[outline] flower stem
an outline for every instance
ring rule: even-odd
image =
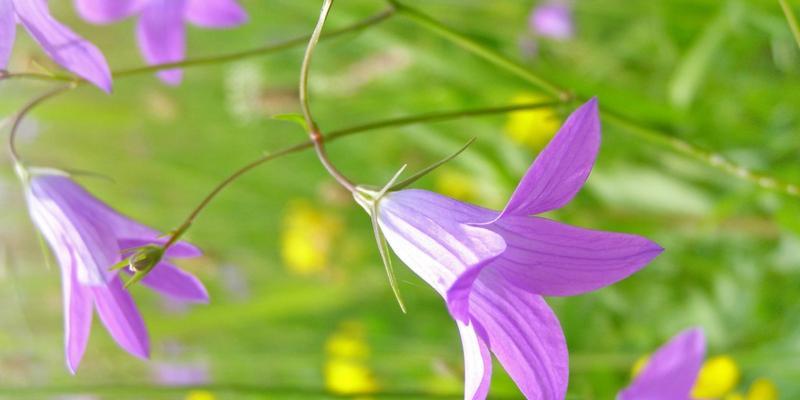
[[[797,20],[796,16],[787,0],[778,0],[787,20],[789,26],[793,35],[795,41],[800,48],[800,25]]]
[[[543,102],[471,109],[421,114],[398,118],[388,119],[361,124],[332,131],[326,137],[326,141],[333,141],[350,135],[392,127],[405,126],[428,122],[444,121],[470,117],[499,114],[516,111],[551,107],[561,102]],[[229,185],[253,169],[272,160],[313,147],[314,143],[311,139],[304,142],[289,146],[263,156],[245,165],[234,172],[215,186],[195,208],[178,228],[173,231],[166,245],[165,249],[177,242],[183,234],[187,231],[194,221],[213,199]]]
[[[324,146],[324,137],[313,118],[309,105],[308,92],[308,81],[309,73],[312,57],[318,43],[323,28],[328,15],[333,4],[333,0],[324,0],[318,21],[309,40],[302,63],[299,84],[299,95],[302,113],[307,127],[310,139],[313,143],[318,158],[330,175],[341,185],[352,193],[356,191],[356,186],[347,178],[333,165],[328,156]]]
[[[180,68],[226,63],[252,57],[260,56],[299,46],[307,43],[310,37],[308,34],[245,50],[223,54],[188,58],[181,61],[114,70],[112,74],[113,79],[117,79],[145,74],[167,69]],[[320,40],[328,39],[359,31],[378,24],[392,17],[396,11],[392,5],[389,8],[348,26],[328,32],[320,36]],[[7,79],[30,79],[37,80],[74,82],[80,86],[89,82],[74,76],[63,74],[49,74],[30,72],[14,73],[0,70],[0,80]]]
[[[67,84],[52,89],[36,97],[24,105],[16,114],[11,125],[8,141],[8,150],[11,158],[15,166],[19,168],[24,165],[16,147],[16,137],[22,121],[25,116],[36,107],[42,103],[62,93],[75,88],[75,84]]]
[[[722,156],[706,150],[669,134],[648,127],[605,107],[601,107],[606,120],[620,127],[625,131],[649,142],[692,158],[736,178],[744,180],[763,188],[777,191],[795,197],[800,197],[800,186],[785,182],[765,174],[757,173],[723,158]],[[397,9],[398,13],[407,17],[426,29],[497,66],[529,82],[562,100],[567,101],[573,97],[570,92],[541,77],[515,61],[500,53],[483,45],[414,8],[400,3],[396,0],[386,0]],[[786,14],[792,24],[791,11]]]

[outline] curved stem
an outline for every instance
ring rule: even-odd
[[[367,123],[332,131],[326,136],[327,141],[332,141],[355,134],[391,127],[405,126],[427,122],[444,121],[470,117],[499,114],[516,111],[552,107],[560,102],[539,102],[534,103],[470,109],[422,114],[398,118],[388,119]],[[175,244],[212,200],[228,186],[253,169],[272,160],[313,147],[314,143],[311,139],[304,142],[289,146],[272,153],[267,154],[239,168],[213,188],[195,208],[178,228],[174,230],[164,247],[165,249]]]
[[[685,155],[736,178],[747,181],[765,189],[774,190],[795,197],[800,197],[800,186],[785,182],[765,174],[757,173],[734,163],[715,153],[706,150],[672,135],[648,127],[603,106],[602,108],[604,119],[632,134],[651,143]],[[428,30],[485,60],[531,83],[545,91],[565,101],[573,97],[569,92],[559,88],[559,86],[541,77],[517,62],[498,52],[479,43],[465,35],[449,27],[430,16],[414,8],[400,3],[396,0],[385,0],[397,9],[399,13],[409,18]]]
[[[312,116],[310,109],[308,97],[308,81],[310,66],[313,54],[318,42],[327,17],[333,4],[333,0],[324,0],[319,19],[309,40],[302,63],[299,84],[299,96],[303,115],[309,135],[310,139],[313,143],[318,158],[330,175],[341,185],[351,192],[355,192],[356,186],[347,178],[333,165],[328,156],[324,146],[324,138]]]
[[[167,69],[192,67],[205,65],[226,63],[252,57],[264,55],[294,47],[307,43],[310,37],[309,35],[303,35],[247,50],[218,55],[194,57],[175,62],[120,69],[112,71],[112,77],[116,79],[145,74]],[[349,33],[356,32],[385,21],[395,14],[396,10],[392,5],[376,14],[343,28],[337,29],[321,35],[320,40],[329,39]],[[74,82],[81,85],[89,82],[71,75],[54,75],[30,72],[14,73],[0,70],[0,80],[7,79],[28,79],[50,81]]]
[[[795,40],[796,44],[800,47],[800,25],[790,5],[787,0],[778,0],[786,18],[791,31]]]
[[[13,120],[9,133],[8,144],[8,150],[11,158],[15,165],[19,166],[23,165],[22,160],[16,148],[16,136],[23,119],[29,112],[42,103],[66,91],[74,88],[75,84],[68,84],[56,88],[46,92],[39,96],[33,99],[22,107],[17,113]]]

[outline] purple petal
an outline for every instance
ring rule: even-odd
[[[51,17],[46,1],[42,0],[13,0],[17,16],[28,31],[50,57],[61,66],[85,79],[107,92],[111,92],[111,75],[105,59],[100,50]]]
[[[566,393],[568,380],[568,355],[565,338],[558,320],[544,300],[539,296],[528,293],[512,285],[501,275],[484,273],[476,282],[470,297],[470,306],[472,322],[484,330],[477,330],[513,380],[528,399],[563,399]]]
[[[105,287],[92,287],[99,316],[109,333],[120,346],[131,354],[141,358],[149,358],[149,341],[145,325],[138,310],[135,305],[129,292],[123,288],[120,277],[116,276]]]
[[[404,190],[386,195],[380,202],[378,219],[380,227],[390,246],[402,261],[443,296],[458,276],[471,266],[497,256],[506,248],[501,237],[487,229],[468,225],[469,222],[491,219],[497,213],[458,201],[431,192],[420,190]]]
[[[113,233],[98,215],[102,210],[95,207],[98,201],[82,188],[67,177],[52,175],[36,175],[31,179],[27,196],[32,219],[59,258],[62,253],[70,253],[75,258],[77,279],[84,285],[105,285],[112,275],[108,273],[108,268],[121,259]]]
[[[0,70],[6,67],[12,51],[15,39],[16,27],[15,15],[13,7],[12,0],[0,0]]]
[[[487,395],[491,381],[492,363],[491,356],[488,348],[481,337],[478,336],[473,326],[457,321],[462,343],[464,355],[465,381],[465,400],[473,399],[471,400],[485,399]]]
[[[185,0],[151,0],[144,9],[143,7],[137,27],[137,39],[144,58],[150,64],[160,64],[180,61],[184,59],[186,46],[185,29],[183,18],[185,7]],[[182,79],[182,72],[179,68],[157,72],[158,77],[164,82],[171,85],[178,85]]]
[[[89,22],[97,24],[106,24],[116,22],[132,15],[137,12],[139,8],[143,3],[139,0],[75,0],[75,6],[78,12],[83,19]]]
[[[75,374],[82,358],[89,338],[92,321],[93,307],[92,294],[90,290],[80,285],[74,272],[74,261],[69,254],[59,253],[57,257],[61,265],[64,314],[65,322],[65,349],[67,366],[71,373]]]
[[[657,244],[645,238],[634,235],[584,229],[537,217],[508,216],[487,227],[502,236],[507,246],[506,251],[490,262],[475,266],[460,276],[448,293],[448,303],[456,318],[464,320],[467,313],[465,309],[471,285],[484,268],[495,270],[515,285],[528,292],[546,296],[568,296],[585,293],[610,285],[627,277],[642,268],[664,250]]]
[[[545,4],[535,8],[530,17],[529,26],[538,35],[555,39],[570,39],[573,35],[573,22],[570,8],[566,5],[562,4]]]
[[[165,255],[165,256],[171,258],[193,258],[202,256],[202,251],[194,245],[184,241],[180,241],[169,247]],[[119,247],[123,250],[127,250],[136,248],[151,244],[156,244],[161,245],[165,244],[168,238],[162,238],[155,239],[125,238],[119,239]]]
[[[242,24],[246,22],[248,18],[247,14],[243,8],[234,0],[188,0],[186,15],[187,20],[198,26],[210,28],[221,28],[230,27]]]
[[[194,276],[166,262],[161,262],[142,279],[142,283],[151,288],[175,299],[189,302],[202,303],[208,303],[209,299],[208,292],[202,283]]]
[[[701,329],[693,328],[680,333],[653,354],[642,371],[627,388],[620,392],[618,400],[662,400],[689,399],[691,391],[699,373],[705,354],[705,338]]]
[[[510,215],[532,215],[560,208],[570,202],[584,184],[592,169],[600,144],[600,124],[597,101],[593,98],[573,112],[549,144],[539,155],[523,177],[505,208],[497,219]]]

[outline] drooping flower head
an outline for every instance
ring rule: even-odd
[[[117,271],[109,271],[110,267],[121,261],[124,253],[143,246],[163,244],[160,233],[118,213],[94,197],[64,174],[52,171],[21,172],[26,183],[26,198],[32,220],[51,248],[61,269],[64,305],[66,361],[69,370],[74,373],[84,353],[88,340],[94,309],[113,338],[123,349],[138,357],[145,358],[149,356],[149,342],[145,325],[129,292],[125,290]],[[162,260],[141,280],[144,285],[175,299],[191,302],[208,302],[208,295],[200,280],[171,264],[170,258],[196,257],[201,254],[197,248],[185,242],[178,242],[167,250]]]
[[[550,0],[543,3],[534,8],[529,19],[529,26],[532,32],[539,36],[560,40],[564,40],[572,38],[574,31],[572,12],[568,4],[562,1],[554,0]]]
[[[139,15],[136,31],[139,48],[146,61],[150,64],[177,62],[184,59],[186,50],[186,22],[205,28],[225,28],[243,24],[247,19],[247,14],[235,0],[75,0],[76,7],[80,15],[89,22],[99,24],[106,24],[115,22],[133,15]],[[167,84],[176,85],[181,82],[182,72],[179,68],[157,72],[158,77]]]
[[[685,400],[692,399],[691,393],[700,372],[706,349],[705,338],[702,329],[693,328],[681,332],[654,353],[640,372],[629,386],[619,393],[618,400]]]
[[[47,2],[43,0],[0,0],[0,69],[4,69],[7,65],[14,44],[17,22],[23,25],[29,33],[51,59],[66,69],[85,79],[105,91],[110,93],[112,84],[111,74],[105,58],[98,48],[76,34],[68,28],[54,19],[50,14]]]
[[[499,212],[464,203],[425,190],[402,190],[371,198],[363,192],[355,197],[375,218],[387,242],[402,261],[446,299],[448,308],[460,331],[465,359],[465,399],[483,399],[487,396],[491,374],[491,352],[495,355],[526,397],[532,399],[561,399],[565,396],[568,378],[568,355],[564,336],[557,318],[541,296],[569,296],[593,291],[623,279],[642,268],[662,251],[661,247],[645,238],[633,235],[590,230],[574,227],[533,215],[557,209],[569,203],[586,181],[593,166],[600,143],[600,125],[597,102],[593,99],[574,112],[528,170],[503,211]]]

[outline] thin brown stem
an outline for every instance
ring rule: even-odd
[[[75,84],[68,84],[52,89],[33,99],[24,105],[17,113],[14,118],[10,129],[8,143],[8,150],[11,158],[15,165],[19,166],[23,165],[21,157],[20,157],[16,147],[16,137],[23,118],[32,110],[42,103],[62,93],[75,88]]]

